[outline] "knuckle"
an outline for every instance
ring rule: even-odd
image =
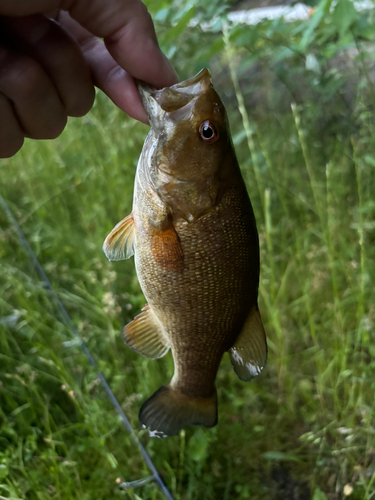
[[[46,140],[55,139],[61,134],[65,127],[67,122],[67,118],[66,114],[56,112],[51,115],[42,114],[38,116],[36,120],[32,123],[28,123],[28,130],[27,137],[33,139],[42,140]]]
[[[54,139],[58,137],[63,131],[67,123],[67,117],[64,113],[62,115],[58,117],[54,117],[54,119],[45,130],[40,134],[43,136],[38,138],[45,139]]]
[[[143,2],[139,1],[138,2],[138,6],[140,17],[143,21],[146,27],[153,32],[154,30],[154,25],[151,14],[149,12],[147,7]]]
[[[70,100],[72,101],[66,105],[65,110],[68,116],[77,117],[81,117],[85,115],[89,112],[92,107],[95,97],[95,90],[92,84],[91,87],[82,91],[76,95],[74,99]]]
[[[144,17],[152,19],[151,18],[151,16],[149,12],[148,8],[143,1],[139,0],[136,0],[137,5],[140,12]]]
[[[37,87],[42,77],[42,72],[37,63],[32,59],[28,57],[16,55],[8,55],[1,58],[0,73],[0,85],[12,88],[14,92],[20,93],[27,95],[31,93],[35,87]]]
[[[24,141],[24,133],[21,128],[11,104],[5,96],[1,92],[0,95],[0,158],[8,158],[17,153],[22,146]]]
[[[14,82],[17,87],[19,92],[26,94],[33,93],[33,89],[39,86],[42,76],[41,71],[39,67],[33,60],[29,59],[25,59],[20,67],[15,70],[13,74]]]
[[[56,59],[52,59],[48,62],[52,68],[65,68],[73,65],[77,71],[82,71],[82,67],[78,67],[77,61],[81,62],[80,54],[78,49],[72,40],[67,41],[63,40],[56,46],[56,50],[54,55]]]
[[[0,158],[9,158],[13,156],[22,148],[24,141],[24,137],[20,134],[11,139],[10,141],[8,137],[5,138],[0,136]]]
[[[83,54],[93,52],[96,48],[100,47],[103,42],[95,37],[91,36],[90,37],[86,37],[83,41],[80,42],[80,47]]]

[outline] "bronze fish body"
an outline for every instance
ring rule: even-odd
[[[161,388],[143,404],[139,416],[141,424],[150,430],[151,436],[172,436],[188,425],[197,424],[212,428],[217,422],[216,374],[224,352],[229,351],[232,365],[239,378],[245,382],[258,375],[265,365],[267,354],[266,339],[257,304],[259,276],[259,243],[253,211],[234,151],[224,106],[212,85],[208,70],[204,69],[192,79],[161,90],[150,89],[140,83],[139,90],[152,127],[144,145],[137,169],[132,213],[117,225],[104,242],[103,248],[109,260],[119,260],[134,255],[138,278],[147,303],[141,314],[124,328],[124,340],[128,346],[149,358],[160,358],[171,348],[175,369],[171,382]]]

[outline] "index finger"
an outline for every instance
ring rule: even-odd
[[[17,16],[22,16],[59,9],[68,11],[71,17],[94,35],[103,38],[108,50],[121,67],[134,77],[147,82],[158,88],[169,86],[177,82],[178,78],[171,64],[159,48],[152,20],[144,4],[139,0],[18,0],[14,3],[7,0],[0,0],[0,15]]]

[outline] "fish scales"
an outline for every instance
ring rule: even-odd
[[[256,283],[258,262],[257,245],[253,243],[255,227],[250,206],[238,203],[238,189],[226,194],[221,204],[212,211],[191,224],[181,222],[176,228],[184,255],[184,267],[178,272],[166,270],[160,274],[160,266],[155,263],[152,252],[147,221],[135,219],[138,235],[138,225],[145,224],[139,232],[140,236],[136,236],[136,245],[143,249],[136,258],[137,274],[143,291],[158,317],[171,341],[176,370],[175,385],[186,394],[194,396],[204,396],[212,394],[217,368],[224,352],[232,346],[245,319],[250,310],[251,296],[254,292],[251,280],[238,280],[238,274],[252,277]],[[142,213],[142,203],[139,199],[139,208]],[[231,216],[226,216],[229,207]]]
[[[265,365],[267,353],[266,341],[257,305],[259,274],[259,244],[253,211],[233,149],[224,108],[211,83],[208,71],[204,70],[194,78],[162,91],[150,90],[140,84],[140,92],[153,129],[147,138],[137,167],[132,214],[119,223],[105,241],[104,250],[111,260],[128,257],[134,252],[137,275],[148,304],[141,314],[124,329],[124,340],[129,346],[147,357],[158,358],[171,349],[175,367],[174,375],[170,383],[158,390],[140,409],[140,421],[155,437],[172,436],[188,425],[199,424],[211,427],[217,423],[216,376],[223,353],[229,351],[233,368],[239,377],[246,381],[259,374]]]

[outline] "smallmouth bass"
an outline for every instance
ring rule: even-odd
[[[193,78],[161,90],[155,90],[140,82],[139,91],[151,125],[137,166],[132,213],[116,225],[104,242],[103,249],[109,260],[122,260],[134,255],[137,275],[147,303],[141,314],[125,327],[123,333],[125,343],[132,349],[149,358],[161,358],[171,349],[175,368],[172,380],[157,391],[142,405],[139,416],[140,422],[153,436],[164,437],[175,435],[188,425],[216,426],[217,422],[217,402],[215,379],[223,354],[228,350],[234,371],[241,380],[248,381],[262,372],[267,360],[267,343],[257,304],[259,277],[259,244],[254,214],[234,151],[225,109],[211,82],[209,70],[204,69]]]

